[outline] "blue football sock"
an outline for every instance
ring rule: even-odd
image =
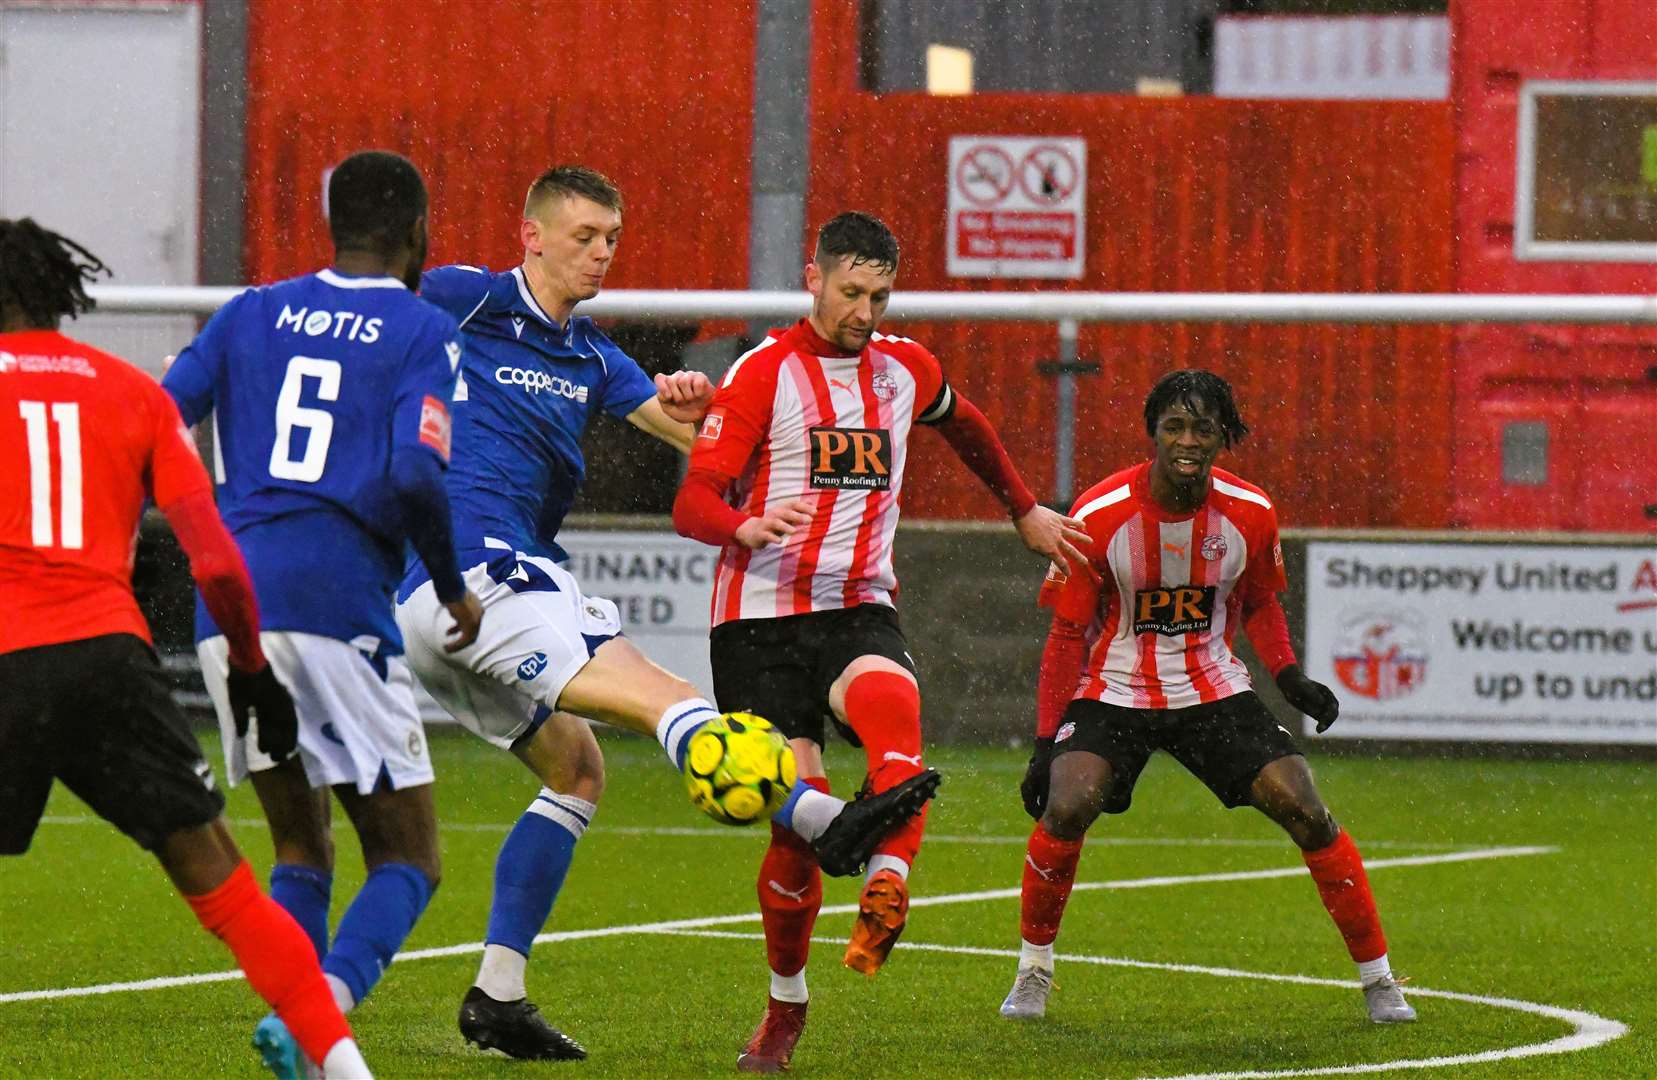
[[[320,959],[327,953],[329,911],[331,899],[332,874],[303,865],[279,863],[273,867],[270,876],[270,896],[291,915],[311,940]]]
[[[494,894],[485,943],[508,947],[528,956],[534,939],[547,922],[570,865],[576,843],[590,822],[596,806],[590,802],[544,788],[515,825],[500,849],[495,870]]]
[[[795,784],[783,806],[772,816],[771,821],[785,828],[794,829],[793,814],[804,792],[817,790],[802,779],[797,779]]]
[[[331,951],[322,960],[323,971],[340,979],[350,991],[354,1002],[360,1003],[383,974],[430,900],[433,888],[425,874],[411,864],[385,863],[374,868],[340,920]]]
[[[691,737],[707,723],[719,718],[720,714],[709,702],[701,698],[691,698],[669,707],[659,719],[656,734],[659,741],[676,767],[683,771]]]

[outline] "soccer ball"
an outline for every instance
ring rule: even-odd
[[[684,775],[692,803],[715,820],[728,825],[745,825],[770,816],[782,807],[797,778],[794,755],[783,734],[758,715],[730,712],[706,724],[690,738]]]

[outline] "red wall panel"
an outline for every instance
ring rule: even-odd
[[[1459,327],[1455,335],[1455,397],[1462,422],[1454,427],[1456,464],[1454,523],[1482,527],[1628,531],[1657,529],[1645,507],[1657,505],[1657,475],[1648,464],[1657,458],[1657,384],[1646,373],[1657,369],[1657,331],[1647,327],[1517,326]],[[1546,4],[1514,5],[1507,0],[1458,0],[1452,7],[1452,91],[1457,129],[1455,289],[1466,292],[1585,293],[1649,293],[1657,291],[1657,269],[1649,264],[1519,261],[1513,257],[1517,129],[1520,83],[1532,79],[1657,79],[1657,20],[1649,0],[1553,0]],[[1502,434],[1507,423],[1547,424],[1550,438],[1546,482],[1508,485],[1502,477]]]
[[[1445,103],[1248,102],[1203,98],[1172,100],[1096,95],[873,95],[857,88],[855,6],[819,0],[815,6],[809,219],[813,226],[845,208],[867,208],[889,221],[905,247],[898,288],[1015,291],[1053,288],[1116,291],[1446,291],[1450,288],[1452,127]],[[1140,403],[1154,378],[1173,366],[1205,366],[1231,378],[1254,433],[1229,463],[1276,495],[1286,523],[1333,526],[1439,526],[1449,513],[1450,332],[1439,327],[1234,326],[1187,324],[1097,324],[1083,327],[1080,352],[1105,364],[1102,376],[1082,379],[1076,463],[1077,490],[1146,453]],[[954,134],[1081,135],[1088,150],[1087,259],[1083,279],[1073,283],[952,279],[945,272],[948,139]],[[939,324],[902,328],[937,351],[955,383],[996,421],[1020,467],[1043,497],[1052,492],[1054,385],[1034,372],[1057,348],[1052,324]],[[939,441],[920,437],[905,512],[936,517],[992,516],[996,507]]]
[[[902,289],[1442,291],[1450,288],[1450,110],[1440,103],[1273,103],[1080,95],[875,96],[856,88],[856,5],[835,0],[814,3],[808,220],[813,225],[852,205],[874,210],[893,224],[905,246]],[[248,121],[248,276],[264,281],[312,269],[330,254],[319,205],[322,170],[360,146],[386,146],[412,156],[433,186],[433,259],[515,263],[518,202],[530,178],[553,161],[581,160],[612,175],[628,199],[628,238],[609,281],[613,287],[744,288],[747,275],[754,7],[751,0],[712,8],[665,0],[612,5],[494,0],[427,0],[417,21],[393,0],[252,0]],[[1448,438],[1451,399],[1448,332],[1438,327],[1360,328],[1151,324],[1084,326],[1081,355],[1103,361],[1104,375],[1080,381],[1077,489],[1144,453],[1140,401],[1153,378],[1173,365],[1207,365],[1232,379],[1256,431],[1231,464],[1278,496],[1286,522],[1307,525],[1442,525],[1449,513]],[[1081,134],[1089,143],[1088,260],[1083,280],[1063,284],[949,279],[944,272],[945,159],[950,134]],[[1054,385],[1034,368],[1057,351],[1052,324],[952,324],[903,328],[935,348],[958,385],[993,417],[1038,494],[1052,494]],[[912,517],[993,517],[997,509],[938,439],[920,435],[907,508]]]
[[[574,161],[597,168],[616,180],[626,200],[626,240],[607,283],[614,287],[742,288],[746,285],[754,23],[752,0],[733,0],[715,7],[663,0],[608,5],[562,0],[423,0],[415,13],[401,0],[253,0],[250,10],[246,270],[250,280],[265,281],[311,270],[332,254],[320,205],[322,171],[356,149],[382,146],[406,154],[424,171],[433,196],[433,259],[505,266],[518,262],[517,226],[523,193],[534,176],[552,164]]]

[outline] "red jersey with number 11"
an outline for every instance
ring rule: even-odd
[[[147,493],[162,507],[212,486],[171,399],[151,377],[122,360],[50,330],[0,334],[0,653],[116,633],[129,633],[149,641],[149,630],[132,593],[131,576],[138,523]]]

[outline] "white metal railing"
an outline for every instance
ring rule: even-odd
[[[1055,377],[1053,502],[1067,505],[1073,494],[1077,375],[1094,368],[1078,362],[1079,327],[1082,322],[1381,323],[1398,324],[1489,323],[1552,323],[1657,326],[1657,295],[1375,294],[1008,292],[895,292],[886,316],[887,320],[1056,322],[1058,354],[1042,371]],[[795,319],[809,310],[809,293],[792,291],[612,290],[582,304],[581,312],[592,317],[654,321],[717,319]],[[100,286],[89,290],[103,313],[210,314],[242,290],[238,287]]]
[[[1500,323],[1657,324],[1657,295],[1361,294],[1278,293],[908,292],[894,292],[887,318],[905,320],[1136,322],[1166,321],[1292,323],[1319,322],[1352,323]],[[612,290],[582,304],[581,312],[595,317],[651,320],[793,318],[806,312],[810,295],[802,291]],[[103,312],[187,314],[210,314],[239,291],[238,287],[141,286],[98,286],[89,290]]]

